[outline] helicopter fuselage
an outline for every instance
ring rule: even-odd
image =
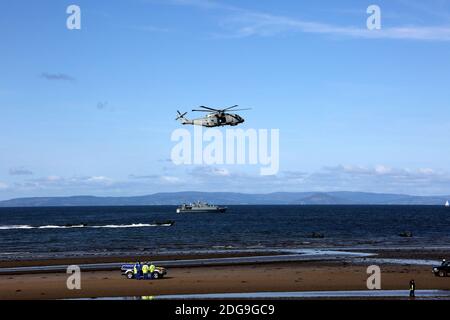
[[[233,106],[221,109],[217,109],[205,106],[201,106],[197,109],[191,110],[194,112],[207,112],[208,114],[204,117],[191,120],[184,117],[188,112],[181,113],[178,109],[177,111],[178,115],[176,119],[180,121],[184,125],[194,125],[208,127],[236,126],[246,121],[242,117],[237,114],[230,112],[249,110],[251,109],[236,109],[238,105]]]
[[[245,121],[242,117],[236,114],[228,113],[212,113],[214,114],[209,114],[205,117],[191,120],[184,119],[182,122],[183,125],[195,125],[207,127],[235,126],[239,125]]]

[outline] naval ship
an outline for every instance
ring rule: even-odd
[[[223,213],[228,209],[225,207],[221,207],[198,201],[199,202],[188,204],[183,204],[176,209],[177,214],[178,213]]]

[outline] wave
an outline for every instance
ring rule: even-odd
[[[171,226],[171,224],[149,224],[137,223],[139,224],[121,225],[113,225],[95,226],[90,226],[87,228],[135,228],[150,227],[167,226]]]
[[[0,226],[0,230],[4,230],[17,229],[33,229],[33,227],[28,225],[13,225],[9,226]]]
[[[156,224],[152,224],[136,223],[134,224],[128,224],[116,225],[112,224],[106,225],[95,225],[91,226],[85,225],[73,225],[67,226],[51,225],[38,226],[24,225],[0,225],[0,230],[18,230],[41,229],[63,229],[86,228],[92,228],[96,229],[101,228],[132,228],[155,227],[168,227],[174,225],[170,223]]]
[[[44,226],[33,227],[31,228],[40,229],[59,229],[76,228],[81,228],[85,227],[84,225],[80,225],[66,226],[48,225]]]

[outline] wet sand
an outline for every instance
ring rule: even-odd
[[[450,259],[450,249],[446,248],[422,248],[418,247],[413,249],[408,248],[396,249],[383,249],[363,250],[363,252],[371,253],[375,253],[377,256],[377,258],[398,259],[412,259],[431,260],[435,260],[440,261],[445,258],[448,260]]]
[[[129,280],[120,275],[120,271],[82,272],[82,290],[69,291],[66,287],[67,274],[36,274],[13,276],[0,276],[0,299],[51,299],[74,298],[141,296],[151,296],[181,294],[227,293],[246,292],[277,292],[300,291],[330,291],[367,290],[366,283],[367,277],[366,266],[340,262],[327,263],[323,262],[304,262],[261,265],[183,268],[171,268],[166,278],[159,280]],[[411,279],[415,279],[418,290],[437,289],[445,290],[450,288],[450,278],[437,278],[431,272],[430,267],[418,266],[382,266],[382,290],[404,290],[408,288],[408,284]]]
[[[116,263],[142,261],[155,261],[178,260],[226,258],[239,257],[251,257],[275,255],[281,255],[292,254],[292,252],[286,251],[262,251],[258,252],[232,252],[210,253],[182,254],[150,255],[132,256],[103,256],[91,257],[93,256],[53,259],[19,260],[10,260],[0,261],[0,268],[45,266],[66,265],[94,264],[101,263]],[[320,248],[316,250],[324,250],[343,251],[365,253],[371,253],[376,254],[376,258],[397,259],[413,259],[434,260],[439,261],[445,258],[450,261],[450,248],[410,248],[388,249],[379,248],[375,249],[358,249],[350,248],[346,249]]]
[[[231,252],[227,253],[181,254],[159,255],[123,256],[83,257],[52,259],[25,260],[11,261],[0,261],[0,268],[21,267],[47,266],[64,265],[77,265],[86,264],[109,263],[117,263],[143,261],[181,260],[199,259],[220,258],[242,257],[246,257],[270,255],[280,255],[283,253],[277,252]]]

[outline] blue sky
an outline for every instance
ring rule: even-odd
[[[191,0],[67,1],[19,1],[0,3],[0,33],[2,41],[0,92],[0,199],[26,196],[93,195],[139,195],[162,191],[198,190],[255,192],[344,190],[420,194],[450,194],[450,0],[335,1],[223,1]],[[180,125],[174,121],[176,110],[188,111],[197,105],[226,106],[236,104],[254,108],[241,114],[247,119],[242,128],[280,128],[280,173],[273,177],[261,177],[251,166],[205,167],[175,166],[167,160],[174,145],[169,136]],[[82,14],[82,30],[66,29],[66,8],[71,4],[80,5]],[[370,31],[366,29],[367,7],[373,3],[381,7],[382,30]]]

